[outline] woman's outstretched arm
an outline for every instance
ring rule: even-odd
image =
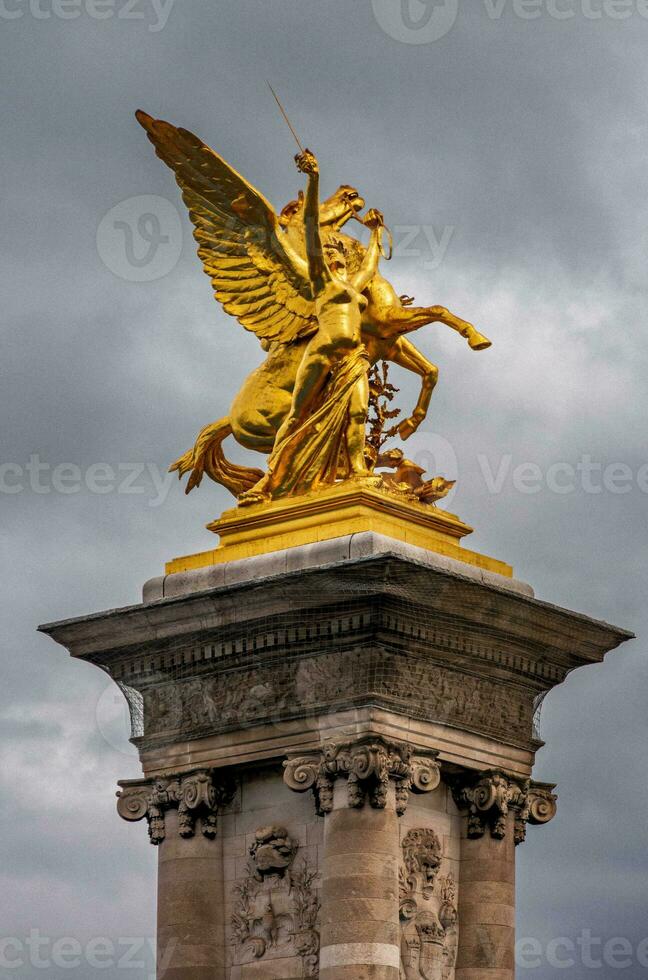
[[[319,221],[319,171],[317,159],[308,149],[294,157],[299,171],[306,174],[308,178],[304,209],[305,244],[310,278],[315,293],[320,292],[329,276],[328,269],[324,260]]]
[[[361,266],[352,281],[354,286],[361,293],[378,272],[378,266],[381,255],[382,232],[384,227],[384,219],[382,213],[375,209],[370,209],[362,222],[371,229],[371,235],[370,242]]]

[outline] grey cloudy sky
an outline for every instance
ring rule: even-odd
[[[139,586],[171,557],[214,545],[203,525],[228,505],[227,495],[211,484],[187,497],[163,473],[205,423],[223,415],[245,372],[262,359],[257,342],[217,308],[197,260],[175,184],[132,117],[137,106],[199,133],[281,208],[299,186],[290,138],[265,88],[266,77],[277,87],[304,141],[319,154],[325,188],[353,182],[395,229],[397,249],[388,274],[399,290],[451,309],[476,323],[495,343],[479,355],[441,325],[421,330],[415,341],[442,369],[429,420],[410,445],[425,462],[459,479],[450,507],[476,528],[471,546],[511,562],[541,597],[634,629],[641,637],[598,666],[577,672],[545,701],[537,777],[559,783],[560,815],[520,850],[519,934],[541,944],[517,974],[526,978],[648,977],[648,850],[646,746],[646,571],[648,498],[646,292],[648,249],[648,10],[643,0],[446,0],[445,5],[371,0],[106,0],[0,0],[2,212],[1,480],[3,597],[0,609],[2,643],[0,937],[11,937],[0,978],[149,976],[152,960],[125,939],[153,937],[155,853],[143,829],[118,820],[112,802],[116,780],[138,775],[123,711],[102,676],[33,632],[37,623],[137,601]],[[65,969],[65,949],[54,942],[66,936],[82,943],[81,965]],[[413,380],[395,372],[405,408],[417,397]],[[602,944],[616,937],[627,940],[600,967]],[[115,949],[87,946],[92,937],[109,937]],[[143,964],[125,974],[128,957]]]

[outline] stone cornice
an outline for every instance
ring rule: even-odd
[[[461,729],[531,751],[539,745],[532,725],[535,699],[561,682],[570,669],[599,660],[630,634],[511,591],[401,556],[383,555],[282,574],[43,627],[41,628],[77,656],[101,666],[126,692],[136,720],[134,731],[141,751],[265,723],[277,723],[373,706],[419,720]]]
[[[282,574],[255,582],[224,586],[206,591],[45,625],[38,628],[69,649],[72,654],[104,666],[115,656],[151,643],[152,634],[158,643],[173,637],[187,636],[278,613],[318,608],[370,594],[405,597],[425,615],[426,620],[442,617],[528,647],[562,660],[567,669],[602,660],[605,653],[634,635],[610,625],[492,584],[474,581],[455,572],[428,567],[403,557],[387,555],[356,559],[320,568]]]
[[[339,647],[340,643],[384,646],[395,652],[441,664],[446,662],[478,671],[485,668],[492,674],[523,682],[530,681],[543,690],[563,681],[566,665],[536,655],[532,640],[525,645],[500,642],[499,637],[441,618],[422,622],[416,608],[388,597],[370,597],[355,603],[355,608],[327,606],[317,613],[317,617],[305,616],[302,611],[220,628],[202,636],[198,642],[182,642],[175,638],[169,642],[151,641],[147,645],[112,658],[108,667],[112,679],[143,688],[171,675],[180,678],[202,671],[242,669],[251,665],[257,667],[288,656],[301,657],[316,644],[318,653]]]

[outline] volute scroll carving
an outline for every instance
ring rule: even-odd
[[[498,770],[491,770],[483,773],[464,773],[451,779],[453,795],[459,809],[467,810],[468,822],[467,833],[470,838],[481,838],[488,828],[495,839],[504,839],[507,833],[509,812],[514,812],[514,838],[517,845],[526,839],[526,828],[529,823],[538,825],[550,822],[557,810],[557,798],[553,791],[556,785],[515,778]]]
[[[384,809],[387,804],[389,783],[394,782],[396,811],[400,816],[406,811],[410,792],[425,793],[432,791],[439,785],[441,777],[436,751],[414,756],[410,746],[373,737],[367,737],[348,743],[328,742],[318,754],[295,757],[284,762],[284,781],[289,788],[297,792],[314,791],[317,812],[321,815],[333,811],[333,787],[336,780],[344,777],[347,781],[347,802],[349,807],[362,808],[367,801],[375,809]]]
[[[543,825],[553,819],[557,811],[557,795],[553,792],[555,784],[542,783],[530,781],[526,792],[526,796],[523,807],[516,813],[515,832],[515,844],[523,843],[526,838],[526,829],[528,824],[535,825]]]
[[[139,781],[123,781],[117,795],[117,809],[120,816],[129,821],[147,820],[150,840],[156,846],[166,838],[166,826],[165,815],[171,808],[178,811],[178,834],[185,838],[194,837],[198,823],[203,836],[213,840],[217,832],[217,818],[219,810],[230,803],[235,794],[235,784],[228,776],[223,777],[217,770],[203,769],[186,773]]]

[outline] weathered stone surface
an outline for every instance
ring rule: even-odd
[[[367,807],[341,806],[326,815],[324,825],[324,842],[322,852],[322,916],[320,974],[324,979],[336,976],[335,970],[340,967],[369,966],[392,967],[398,965],[399,924],[398,885],[399,837],[395,795],[390,792],[383,807]],[[373,847],[374,836],[383,846],[378,852]]]
[[[532,724],[535,701],[577,666],[599,660],[629,634],[457,571],[419,562],[407,555],[383,554],[182,595],[157,602],[42,627],[75,655],[94,662],[143,698],[142,749],[258,725],[331,714],[355,706],[375,705],[408,717],[467,730],[531,750],[537,746]]]
[[[458,916],[460,935],[455,980],[488,980],[494,975],[500,980],[514,980],[515,910],[515,814],[512,810],[503,817],[506,825],[501,836],[495,837],[485,833],[479,836],[469,837],[469,822],[462,842],[459,887]]]
[[[547,822],[556,810],[552,785],[530,780],[537,740],[532,717],[537,700],[576,667],[597,662],[630,634],[536,600],[524,585],[373,536],[356,536],[147,583],[144,604],[42,628],[76,655],[105,669],[129,696],[145,778],[122,783],[118,810],[127,820],[146,820],[159,851],[159,980],[366,980],[514,980],[515,845],[523,840],[528,824]]]
[[[199,835],[182,840],[184,857],[167,859],[165,840],[160,841],[160,858],[158,870],[158,976],[171,976],[178,980],[193,980],[196,976],[204,980],[223,980],[225,975],[224,884],[222,849],[220,842]],[[179,839],[179,826],[178,811],[173,808],[166,816],[167,831],[170,839]],[[178,868],[185,860],[190,874]]]

